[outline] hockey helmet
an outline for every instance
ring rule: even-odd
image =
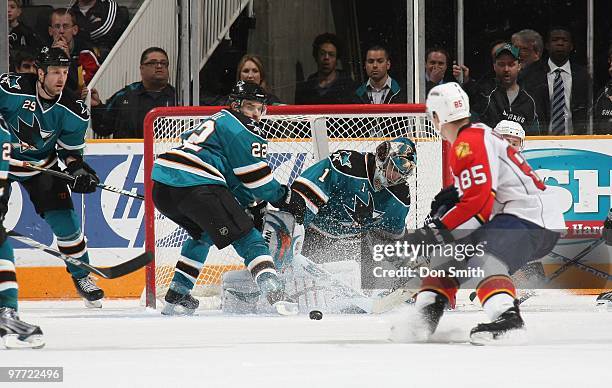
[[[431,89],[427,97],[426,104],[427,116],[431,122],[435,113],[437,115],[440,125],[462,119],[470,117],[470,110],[469,99],[467,95],[463,90],[460,85],[454,82],[449,82],[435,87]],[[439,132],[440,128],[434,128]]]
[[[46,71],[47,67],[52,66],[56,66],[69,67],[71,63],[71,59],[62,49],[55,47],[43,47],[37,57],[35,63],[37,67]]]
[[[231,103],[236,101],[239,105],[244,100],[250,100],[259,102],[263,104],[267,104],[267,97],[266,93],[263,88],[255,83],[241,80],[236,83],[229,97]]]
[[[384,187],[389,187],[405,183],[416,167],[417,162],[416,145],[412,140],[404,137],[400,137],[390,141],[384,141],[377,146],[375,155],[376,165],[373,182],[375,191],[380,191]]]
[[[521,124],[513,121],[507,120],[502,120],[497,124],[493,130],[495,133],[501,136],[506,139],[508,135],[519,139],[519,150],[523,150],[524,144],[525,132]]]

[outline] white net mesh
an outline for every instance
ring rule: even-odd
[[[380,141],[402,136],[412,138],[417,146],[417,169],[409,181],[412,197],[412,203],[407,221],[409,227],[421,226],[428,212],[431,201],[442,185],[442,142],[423,113],[398,113],[372,114],[355,111],[356,113],[292,115],[267,115],[262,121],[264,132],[269,139],[268,160],[276,178],[281,183],[290,184],[305,169],[338,149],[348,149],[373,152]],[[170,284],[183,242],[188,236],[186,232],[171,221],[155,211],[155,235],[146,237],[155,239],[155,282],[157,298],[163,297]],[[219,293],[222,272],[243,267],[242,261],[231,246],[220,251],[213,247],[197,280],[193,295],[210,296]],[[153,152],[155,157],[178,145],[179,135],[208,116],[191,117],[166,115],[155,119],[153,126]]]

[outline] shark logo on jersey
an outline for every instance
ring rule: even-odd
[[[50,132],[43,131],[36,115],[33,115],[32,124],[27,124],[20,116],[18,119],[18,125],[16,129],[13,125],[14,135],[18,138],[20,150],[23,152],[31,149],[36,151],[40,147],[44,146],[45,140],[53,134]]]
[[[261,136],[261,129],[258,123],[253,120],[250,120],[246,125],[247,129],[252,132],[260,136]]]
[[[76,103],[80,106],[81,110],[81,116],[86,114],[85,118],[86,116],[88,118],[90,114],[89,115],[89,110],[87,106],[84,102],[83,100],[77,100]]]
[[[346,166],[350,168],[352,168],[352,166],[350,160],[350,153],[346,151],[338,151],[332,155],[332,161],[339,161],[341,166]]]
[[[355,195],[353,210],[347,204],[343,205],[346,212],[353,221],[348,225],[356,226],[373,225],[383,220],[381,217],[384,213],[375,209],[372,193],[368,193],[368,201],[366,205],[359,196]]]
[[[0,80],[0,84],[6,83],[8,87],[14,89],[21,90],[21,88],[18,82],[21,77],[21,76],[13,74],[5,74]]]

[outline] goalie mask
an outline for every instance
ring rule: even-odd
[[[376,150],[375,159],[376,164],[374,173],[373,184],[375,191],[380,191],[385,187],[389,187],[405,183],[413,171],[416,166],[417,159],[415,143],[410,139],[401,137],[391,141],[385,141],[378,145]]]

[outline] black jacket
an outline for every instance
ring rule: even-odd
[[[101,57],[105,58],[119,38],[129,23],[129,14],[125,7],[119,7],[117,3],[113,0],[97,0],[93,6],[83,15],[80,10],[78,4],[74,4],[72,8],[76,15],[77,20],[77,24],[81,30],[89,35],[92,42],[96,47],[100,49]]]
[[[540,135],[540,131],[535,101],[531,95],[522,88],[520,88],[517,96],[511,104],[510,103],[505,89],[498,85],[487,97],[487,103],[485,108],[480,114],[480,121],[493,128],[502,120],[508,120],[517,122],[522,125],[526,135]]]
[[[523,87],[532,95],[535,100],[542,134],[548,134],[550,123],[550,100],[547,74],[550,70],[548,63],[548,59],[543,59],[530,65],[530,72],[520,79]],[[588,86],[591,81],[587,71],[585,67],[570,61],[571,65],[572,88],[570,102],[570,108],[572,115],[572,134],[585,134],[588,126],[588,112],[590,107],[588,95]]]
[[[595,100],[593,111],[593,134],[612,134],[612,78],[600,92]]]
[[[352,99],[352,95],[357,86],[347,73],[341,71],[337,71],[337,77],[335,81],[326,88],[319,88],[317,73],[311,74],[306,81],[298,82],[296,86],[295,100],[295,104],[303,104],[307,105],[314,104],[337,104],[350,103]]]
[[[142,82],[136,82],[125,87],[113,95],[105,104],[92,108],[92,128],[98,135],[105,136],[114,135],[114,138],[144,138],[143,131],[144,119],[147,113],[152,109],[156,107],[171,106],[176,106],[176,91],[171,85],[167,85],[161,92],[147,92],[144,88]]]

